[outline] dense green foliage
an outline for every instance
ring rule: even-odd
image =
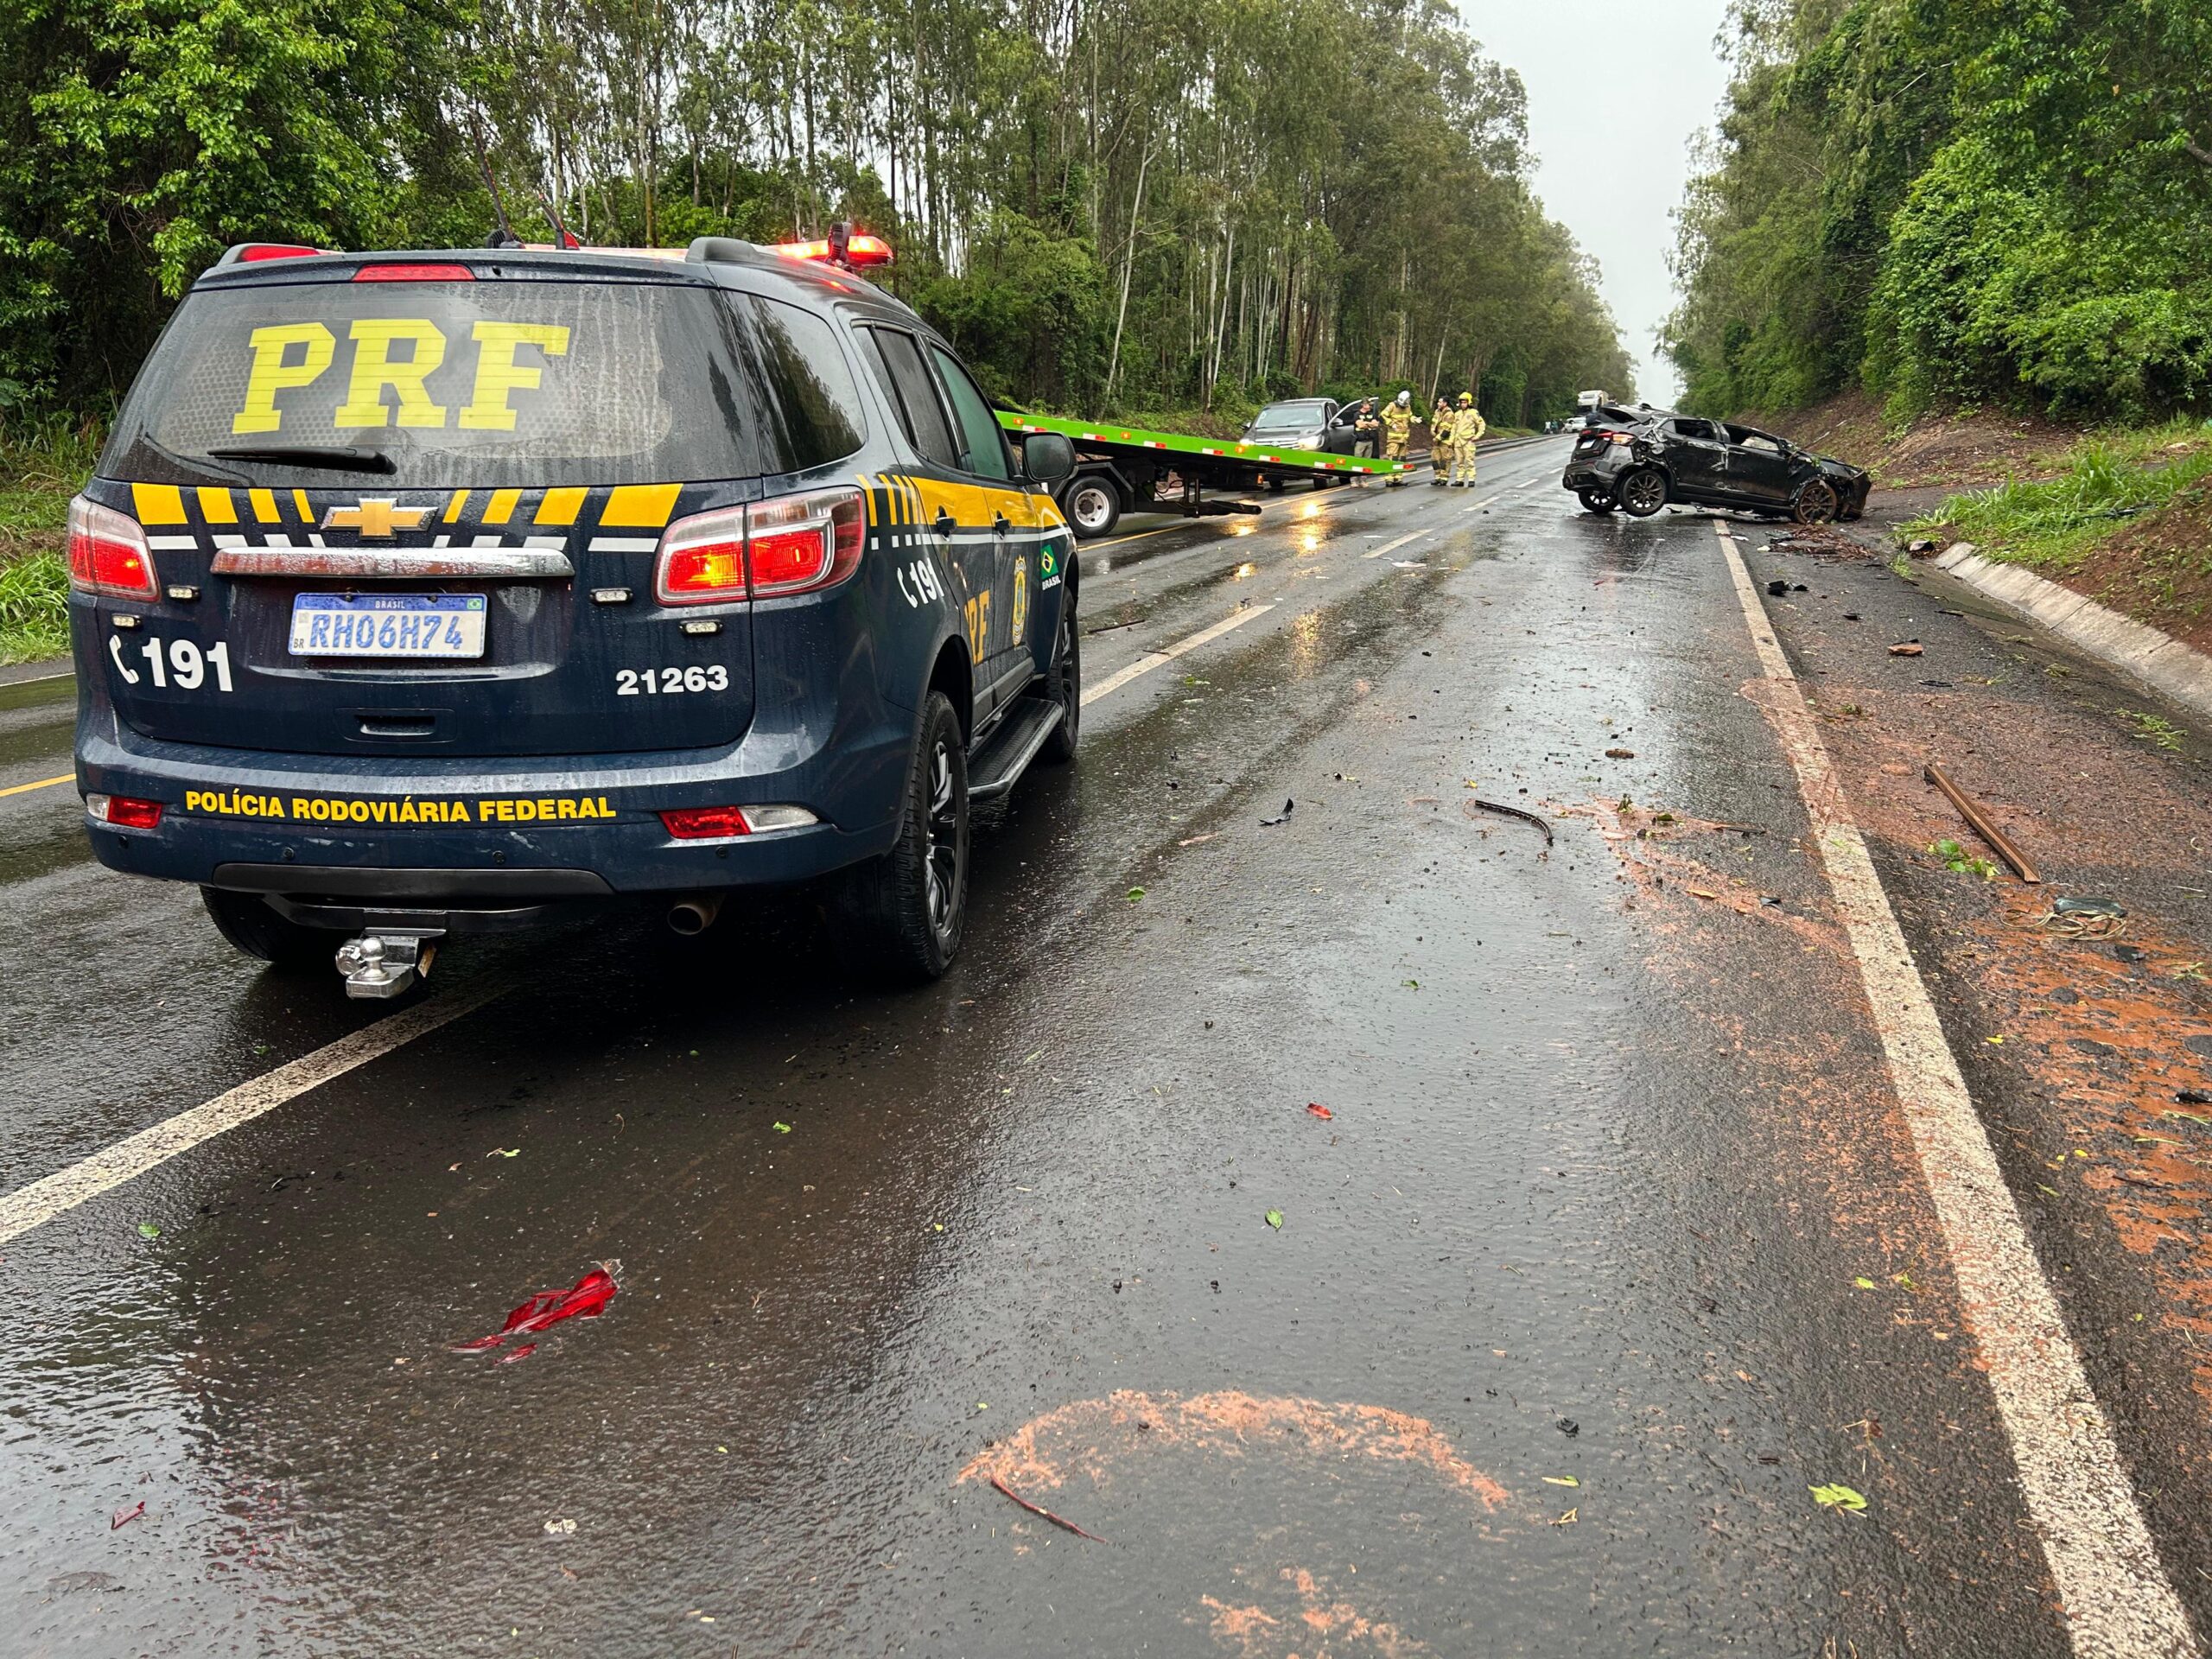
[[[2212,404],[2212,9],[2206,0],[1738,0],[1738,73],[1713,152],[1682,213],[1679,274],[1685,297],[1669,327],[1669,350],[1683,371],[1690,407],[1713,413],[1800,405],[1859,382],[1885,394],[1900,417],[1941,400],[2040,404],[2060,414],[2141,417]]]
[[[889,283],[951,334],[998,394],[1071,409],[1216,405],[1326,385],[1475,386],[1503,420],[1563,412],[1582,385],[1627,391],[1628,369],[1586,262],[1525,188],[1521,84],[1483,56],[1442,0],[1218,0],[1200,9],[1155,0],[20,0],[0,12],[0,407],[98,413],[119,392],[182,289],[227,243],[266,238],[352,247],[480,244],[495,220],[487,170],[518,232],[545,240],[556,207],[567,228],[597,244],[677,244],[704,232],[777,240],[845,215],[893,237],[902,257]]]

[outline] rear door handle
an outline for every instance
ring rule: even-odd
[[[956,528],[956,521],[946,509],[940,507],[939,511],[932,523],[932,527],[939,537],[950,538]]]
[[[994,524],[995,531],[1002,537],[1012,529],[1011,521],[1001,512],[998,512],[995,515]]]

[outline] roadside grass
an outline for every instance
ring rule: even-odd
[[[2183,420],[2154,429],[2098,433],[2075,446],[2056,476],[2043,480],[2011,480],[2000,486],[1955,495],[1932,512],[1900,527],[1900,536],[1946,535],[1971,542],[1983,556],[1998,562],[2020,563],[2051,575],[2065,575],[2079,567],[2096,546],[2144,514],[2157,512],[2212,474],[2212,428]]]
[[[99,427],[53,423],[26,427],[0,427],[0,665],[54,658],[67,652],[67,571],[63,554],[68,500],[92,470],[104,435]]]
[[[68,648],[67,566],[61,558],[51,553],[39,552],[19,557],[0,567],[0,665],[50,658],[65,654]]]

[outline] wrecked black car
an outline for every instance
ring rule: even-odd
[[[1637,518],[1650,518],[1669,504],[1723,507],[1788,517],[1804,524],[1856,519],[1864,515],[1872,483],[1868,473],[1836,460],[1814,454],[1779,436],[1751,428],[1654,410],[1605,405],[1592,411],[1566,467],[1561,483],[1592,512],[1609,513],[1618,508]]]

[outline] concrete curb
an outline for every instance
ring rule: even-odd
[[[1996,602],[2049,630],[2107,667],[2208,719],[2212,719],[2212,656],[2021,567],[1993,562],[1979,556],[1972,543],[1960,542],[1936,558],[1933,564]]]

